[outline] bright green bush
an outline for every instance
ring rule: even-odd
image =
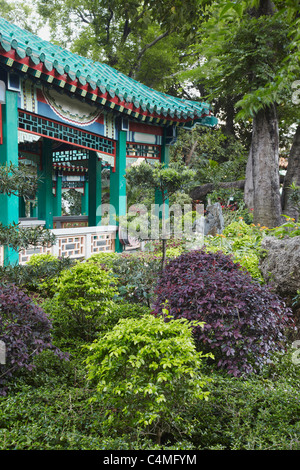
[[[98,264],[104,268],[109,269],[113,269],[115,263],[120,255],[117,253],[110,252],[108,253],[103,252],[101,253],[97,253],[92,255],[87,261],[89,263],[94,263]]]
[[[286,222],[279,226],[268,230],[268,235],[270,236],[274,236],[278,238],[292,237],[299,236],[300,236],[300,221],[296,222],[295,219],[289,217],[285,215],[282,215],[286,218]]]
[[[90,354],[87,359],[88,378],[96,385],[97,391],[95,401],[99,400],[107,409],[106,425],[109,431],[117,427],[133,430],[137,433],[142,430],[147,433],[154,432],[159,443],[163,433],[183,426],[186,433],[189,427],[183,416],[187,406],[192,402],[208,398],[205,389],[207,380],[201,375],[202,353],[197,352],[192,337],[192,330],[186,320],[170,320],[166,322],[163,318],[145,314],[142,319],[123,319],[109,332],[97,342],[93,343],[90,347]]]
[[[265,283],[259,268],[259,262],[261,251],[261,242],[262,238],[265,233],[265,228],[258,227],[254,225],[248,225],[241,219],[238,221],[233,222],[223,229],[223,233],[214,237],[210,236],[205,237],[204,244],[207,251],[216,253],[216,252],[221,251],[225,254],[232,255],[234,261],[240,264],[242,268],[249,272],[253,279],[257,280],[261,283]]]
[[[59,261],[57,257],[49,253],[47,254],[38,254],[32,255],[28,262],[27,263],[28,265],[39,266],[45,263],[49,263],[49,262],[58,264]]]
[[[122,319],[130,318],[140,320],[143,316],[151,313],[151,309],[140,303],[127,302],[120,300],[113,304],[108,315],[103,315],[100,320],[99,325],[99,330],[102,335],[108,332],[113,329],[116,324]]]
[[[96,264],[83,262],[79,262],[70,269],[62,272],[56,284],[56,292],[53,298],[44,303],[43,307],[53,320],[53,325],[57,338],[64,341],[66,340],[72,343],[77,340],[91,341],[96,337],[101,321],[102,315],[108,315],[111,309],[114,304],[113,300],[117,293],[116,289],[112,284],[112,279],[110,273]]]
[[[52,297],[56,290],[57,280],[62,272],[71,268],[75,263],[75,261],[68,257],[57,257],[51,254],[36,254],[38,255],[33,255],[25,266],[25,268],[28,272],[28,277],[32,276],[32,279],[27,279],[26,284],[29,289],[34,289],[44,297]]]
[[[34,358],[35,367],[34,374],[26,371],[19,379],[9,385],[9,394],[5,397],[0,397],[0,450],[132,450],[153,449],[248,450],[299,450],[299,409],[300,366],[292,363],[291,353],[278,355],[263,373],[247,379],[234,378],[209,371],[212,381],[207,383],[206,389],[209,393],[209,400],[190,401],[184,412],[186,427],[190,426],[191,435],[178,435],[176,431],[163,438],[163,446],[157,446],[144,435],[126,434],[121,414],[114,422],[115,426],[108,433],[105,425],[105,414],[107,409],[101,401],[90,401],[96,392],[91,383],[86,383],[86,371],[77,357],[68,362],[60,360],[49,351],[45,351]],[[173,403],[170,402],[170,417],[173,412]]]
[[[25,291],[43,296],[44,297],[53,296],[55,289],[57,279],[62,271],[69,268],[74,265],[75,261],[70,258],[58,258],[50,254],[41,254],[37,255],[33,255],[30,259],[29,262],[23,265],[10,265],[0,267],[0,279],[4,282],[13,283],[19,286]]]
[[[300,450],[300,427],[299,380],[290,382],[285,371],[277,381],[268,379],[263,376],[254,376],[246,380],[226,377],[219,375],[212,375],[212,381],[208,386],[210,393],[210,400],[206,402],[198,402],[193,409],[188,410],[190,419],[195,420],[194,432],[191,439],[196,449],[204,450]],[[300,371],[298,365],[298,378]]]

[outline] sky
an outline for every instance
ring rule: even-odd
[[[38,36],[45,40],[49,41],[50,39],[50,31],[48,26],[46,24],[45,26],[41,28],[38,32]],[[22,0],[6,0],[7,3],[15,6],[17,4],[22,2]],[[34,12],[34,2],[33,4],[32,0],[26,0],[26,5],[31,6]],[[22,26],[21,23],[19,26],[23,27]]]

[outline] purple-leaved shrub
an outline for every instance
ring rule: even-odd
[[[11,285],[0,286],[0,340],[4,342],[6,348],[5,363],[0,365],[0,395],[6,394],[6,389],[5,385],[14,372],[22,368],[29,370],[33,368],[33,357],[46,349],[50,349],[62,358],[68,357],[52,344],[51,332],[52,326],[50,321],[43,309],[37,305],[33,303],[32,299],[15,285]]]
[[[282,300],[267,286],[263,286],[253,280],[248,273],[241,270],[239,265],[233,262],[231,257],[220,252],[214,253],[209,253],[202,250],[196,250],[184,254],[168,262],[160,277],[156,290],[157,295],[153,313],[157,315],[162,314],[162,309],[166,308],[171,316],[175,318],[185,318],[192,321],[205,321],[204,328],[198,327],[194,328],[194,339],[201,350],[205,352],[212,352],[218,367],[224,369],[230,374],[236,376],[246,375],[258,371],[265,363],[270,361],[271,353],[284,350],[286,341],[286,331],[293,326],[292,313]]]

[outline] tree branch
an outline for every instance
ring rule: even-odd
[[[150,43],[146,44],[143,48],[139,53],[129,73],[130,78],[131,77],[136,66],[141,58],[148,49],[152,47],[158,42],[170,34],[171,34],[172,30],[167,30],[167,31],[163,33],[158,36]]]
[[[209,193],[213,191],[218,188],[233,189],[237,189],[244,190],[245,180],[238,180],[240,181],[228,182],[221,182],[216,184],[212,183],[207,183],[203,185],[195,187],[190,193],[190,197],[194,200],[200,200],[205,197]]]
[[[200,200],[206,197],[206,195],[218,188],[229,189],[237,189],[244,190],[245,182],[245,180],[240,180],[236,181],[230,182],[208,183],[194,188],[190,191],[190,197],[194,200]],[[284,175],[280,175],[280,183],[283,183],[284,179]]]
[[[91,20],[89,20],[84,16],[82,12],[79,8],[75,8],[75,10],[78,15],[83,22],[89,25],[90,23],[91,25]]]

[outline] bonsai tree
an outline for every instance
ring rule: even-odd
[[[162,214],[161,221],[162,227],[161,231],[162,251],[162,266],[164,266],[166,259],[166,245],[167,241],[166,222],[167,200],[174,194],[179,191],[187,190],[196,173],[184,165],[176,163],[172,163],[168,166],[161,163],[156,163],[152,166],[146,162],[142,162],[139,166],[131,166],[126,173],[126,178],[129,184],[134,187],[139,187],[145,189],[150,189],[157,190],[161,193],[162,207]]]

